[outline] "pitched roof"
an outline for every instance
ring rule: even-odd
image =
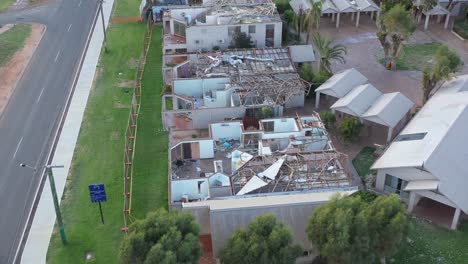
[[[383,94],[371,84],[364,84],[354,88],[347,94],[334,103],[330,108],[356,116],[360,117],[365,111],[371,107],[371,105]]]
[[[368,79],[358,71],[356,69],[352,68],[338,73],[334,75],[314,91],[323,93],[337,98],[341,98],[350,92],[354,87],[367,83]]]
[[[378,123],[391,128],[395,127],[402,118],[407,114],[409,110],[413,107],[414,103],[401,93],[399,92],[392,93],[382,94],[365,113],[360,116],[365,119],[373,122]]]
[[[371,168],[375,169],[413,167],[424,169],[440,180],[439,191],[468,213],[468,193],[465,188],[468,184],[468,167],[466,163],[468,159],[468,141],[466,137],[468,133],[468,75],[462,75],[451,81],[447,82],[439,89],[406,127],[402,131],[399,136],[420,133],[427,133],[422,137],[402,141],[394,140],[386,151],[375,163]]]

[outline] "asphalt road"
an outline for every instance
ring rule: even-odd
[[[66,101],[79,65],[79,61],[86,44],[86,39],[92,27],[93,20],[98,6],[96,0],[56,0],[45,6],[32,9],[0,14],[0,24],[26,22],[41,23],[47,25],[47,30],[42,40],[16,88],[8,104],[0,116],[0,264],[12,263],[28,218],[29,212],[33,204],[35,192],[40,183],[41,173],[27,168],[20,168],[18,163],[23,162],[38,168],[45,165],[47,155],[52,145],[53,135],[58,127],[59,119],[65,108]]]

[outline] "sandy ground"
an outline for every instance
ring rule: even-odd
[[[22,75],[42,37],[46,29],[45,25],[37,24],[32,24],[32,31],[30,36],[26,39],[24,47],[20,51],[16,52],[10,61],[2,67],[0,67],[0,113],[2,112],[15,88],[16,85]]]
[[[25,9],[25,8],[38,6],[49,2],[49,0],[42,0],[32,3],[31,4],[29,0],[16,0],[9,8],[8,10],[10,11],[14,10]]]

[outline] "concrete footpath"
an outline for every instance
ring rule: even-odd
[[[61,200],[69,171],[73,155],[84,113],[92,85],[102,46],[104,37],[101,19],[99,16],[90,41],[89,45],[71,102],[55,152],[52,165],[64,165],[64,169],[54,169],[55,183],[59,200]],[[21,263],[34,264],[45,264],[48,247],[53,230],[56,218],[49,182],[46,180],[37,209],[23,253]],[[107,27],[113,6],[114,0],[106,0],[103,4],[104,15],[105,19],[105,26]]]

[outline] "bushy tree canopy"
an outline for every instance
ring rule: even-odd
[[[121,263],[148,264],[177,264],[181,263],[190,264],[196,264],[201,255],[201,246],[198,240],[199,228],[192,215],[186,212],[182,213],[175,211],[168,212],[162,209],[147,215],[145,219],[139,220],[130,225],[128,234],[122,242],[120,250],[120,257]]]
[[[347,50],[345,46],[340,44],[333,44],[334,40],[325,35],[324,35],[318,33],[313,36],[313,41],[315,48],[318,53],[320,57],[320,71],[332,74],[331,62],[334,60],[342,63],[346,62],[344,57],[347,53]]]
[[[233,35],[232,41],[231,44],[234,48],[244,48],[248,49],[249,48],[253,48],[253,43],[251,39],[251,36],[244,32],[239,31],[235,31]]]
[[[358,139],[361,130],[363,125],[362,124],[359,119],[359,118],[352,116],[354,117],[348,117],[344,118],[339,126],[339,132],[342,137],[346,140],[349,141],[353,141]]]
[[[258,217],[250,223],[247,229],[242,228],[236,231],[228,241],[226,245],[221,251],[220,258],[222,264],[283,264],[294,263],[296,258],[301,255],[302,251],[300,247],[292,244],[292,235],[290,230],[282,223],[278,223],[273,215],[267,214]]]
[[[320,254],[332,263],[375,263],[379,258],[381,263],[385,263],[385,258],[396,253],[402,240],[406,234],[408,229],[408,222],[405,208],[402,204],[397,195],[385,196],[380,196],[374,199],[363,200],[361,195],[344,197],[336,196],[328,203],[316,209],[309,221],[307,228],[307,233],[309,239]]]
[[[463,63],[458,54],[454,51],[450,49],[445,45],[438,47],[434,59],[434,63],[426,65],[423,70],[423,77],[422,81],[423,85],[423,102],[426,102],[429,98],[431,93],[436,87],[439,84],[443,81],[451,78],[453,73],[459,71]]]
[[[320,117],[326,128],[329,129],[333,127],[336,120],[335,114],[334,114],[330,111],[321,111],[320,113]]]
[[[379,32],[377,32],[377,36],[384,50],[385,57],[397,58],[400,54],[402,49],[403,42],[416,30],[416,24],[412,15],[411,10],[406,9],[404,5],[400,4],[396,4],[391,8],[387,11],[383,12],[378,21]]]

